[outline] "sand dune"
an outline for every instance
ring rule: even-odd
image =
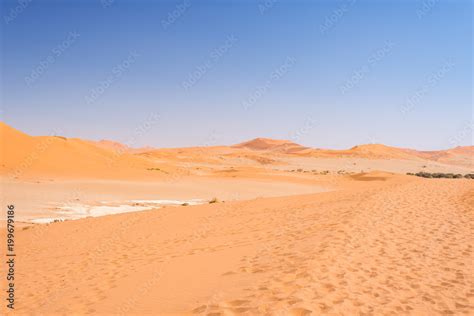
[[[461,146],[451,149],[435,151],[420,151],[412,149],[400,148],[388,146],[381,144],[367,144],[355,146],[349,149],[345,150],[317,149],[307,147],[285,140],[276,140],[264,138],[257,138],[253,140],[232,146],[234,148],[244,148],[259,151],[268,151],[287,154],[292,154],[300,156],[322,158],[341,158],[346,157],[376,159],[394,159],[417,160],[429,160],[455,164],[463,164],[469,166],[474,166],[474,146]]]
[[[18,282],[22,287],[17,313],[70,313],[193,315],[360,315],[401,315],[468,315],[474,313],[472,224],[474,219],[474,183],[467,180],[428,180],[380,172],[345,177],[343,189],[334,192],[289,197],[269,198],[173,208],[36,226],[17,232],[18,258],[28,258],[17,262]]]
[[[450,164],[470,166],[474,166],[474,146],[459,146],[454,148],[443,151],[423,151],[418,153],[419,156],[426,159],[437,161]]]
[[[468,315],[474,313],[472,228],[474,217],[474,181],[465,179],[425,179],[402,175],[407,171],[434,171],[468,173],[472,170],[472,146],[429,152],[378,145],[360,145],[347,150],[311,149],[288,141],[259,139],[233,146],[223,146],[136,150],[112,141],[97,142],[53,136],[32,137],[1,123],[0,128],[2,143],[0,178],[2,182],[2,204],[16,204],[18,221],[43,222],[59,216],[75,220],[49,224],[19,224],[16,234],[18,298],[16,311],[21,314],[149,314],[172,315],[361,315]],[[218,203],[208,203],[215,196]],[[6,243],[0,243],[3,252]]]
[[[0,122],[0,137],[2,141],[2,154],[0,158],[0,175],[7,175],[12,178],[26,178],[43,177],[66,178],[133,179],[147,179],[156,180],[171,174],[182,173],[190,175],[200,175],[231,166],[245,168],[264,168],[287,165],[296,167],[304,161],[290,163],[290,157],[298,158],[337,159],[397,160],[416,163],[420,166],[431,164],[431,171],[444,171],[450,166],[466,168],[463,172],[467,173],[474,169],[474,146],[459,147],[443,151],[419,151],[392,147],[379,144],[356,146],[347,150],[333,150],[308,148],[289,141],[260,138],[232,146],[193,147],[187,148],[155,149],[147,147],[135,149],[116,142],[103,140],[98,142],[58,136],[30,136]],[[415,170],[411,167],[405,167],[405,171],[418,172],[420,167]],[[316,159],[312,169],[320,168]],[[335,160],[335,165],[346,165],[339,161]]]
[[[111,150],[117,153],[140,153],[149,152],[155,150],[155,148],[149,146],[138,148],[133,148],[125,144],[120,143],[115,141],[107,140],[102,140],[98,141],[89,141],[93,144],[99,147],[106,149]]]
[[[359,145],[347,150],[332,150],[318,149],[299,153],[303,156],[336,158],[351,157],[355,158],[378,159],[395,159],[419,161],[434,161],[457,165],[462,165],[470,167],[474,167],[474,151],[472,146],[457,147],[452,149],[433,151],[420,151],[412,149],[400,148],[388,146],[380,144],[368,144],[364,145]]]
[[[270,151],[289,154],[302,151],[308,148],[287,140],[278,140],[266,138],[257,138],[252,140],[235,145],[231,146],[234,148],[245,148],[253,150],[260,150]]]
[[[142,157],[125,152],[105,149],[90,142],[79,139],[56,136],[44,136],[32,137],[1,123],[0,128],[0,137],[2,141],[2,154],[0,160],[1,174],[8,175],[13,178],[20,178],[36,176],[80,178],[85,177],[131,177],[135,175],[146,174],[146,168],[153,165]]]

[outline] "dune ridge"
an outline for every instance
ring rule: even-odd
[[[110,178],[150,178],[154,179],[182,170],[189,174],[200,173],[192,170],[192,165],[199,169],[203,164],[220,165],[231,165],[247,167],[256,167],[287,164],[290,158],[342,158],[376,160],[390,160],[395,159],[428,164],[432,162],[467,168],[474,168],[474,146],[458,147],[441,151],[420,151],[377,144],[358,145],[346,150],[321,149],[305,147],[287,140],[277,140],[266,138],[257,138],[250,141],[230,146],[220,146],[158,149],[149,147],[135,148],[110,140],[93,141],[57,136],[29,136],[0,121],[0,137],[2,141],[0,163],[0,174],[16,178],[23,176],[81,177]],[[148,170],[165,170],[151,174]]]
[[[2,141],[1,172],[3,188],[2,203],[16,203],[19,218],[47,220],[66,211],[73,220],[49,224],[20,223],[15,234],[18,259],[16,283],[21,284],[21,296],[15,310],[21,314],[151,314],[174,315],[385,315],[402,314],[425,315],[468,315],[474,313],[472,227],[474,220],[474,181],[466,179],[427,179],[403,175],[405,168],[469,172],[472,147],[458,147],[446,151],[426,152],[391,147],[379,144],[361,145],[343,151],[307,148],[285,140],[257,139],[240,145],[158,149],[135,152],[124,145],[108,141],[96,142],[58,136],[30,136],[1,123],[0,130]],[[214,202],[195,205],[196,198]],[[5,243],[0,243],[0,250],[4,251]]]
[[[153,165],[142,157],[137,155],[96,145],[92,142],[74,138],[68,138],[60,136],[29,136],[1,122],[0,127],[0,137],[2,141],[2,154],[0,160],[1,174],[16,178],[26,175],[68,176],[78,178],[86,176],[113,176],[119,169],[122,174],[133,176],[133,174],[143,172],[147,166]]]

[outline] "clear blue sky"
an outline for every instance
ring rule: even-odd
[[[46,135],[56,131],[65,136],[92,139],[111,139],[137,146],[177,147],[196,145],[231,144],[257,137],[290,138],[309,147],[347,148],[357,144],[376,142],[396,146],[424,149],[437,149],[472,144],[473,112],[472,2],[455,0],[391,1],[284,1],[280,0],[232,1],[210,1],[200,0],[164,1],[86,0],[80,1],[2,0],[1,23],[2,48],[1,67],[2,93],[2,121],[32,135]]]

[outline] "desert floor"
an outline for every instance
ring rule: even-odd
[[[2,190],[1,198],[3,206],[14,202],[17,211],[16,220],[20,222],[27,222],[31,220],[50,216],[54,216],[55,208],[59,205],[98,205],[102,200],[106,204],[115,203],[128,204],[133,200],[170,200],[185,201],[195,199],[206,201],[216,198],[221,201],[240,200],[262,197],[269,197],[299,194],[306,194],[327,191],[332,189],[336,182],[332,185],[321,177],[298,176],[281,178],[268,176],[235,179],[231,177],[181,177],[177,179],[170,178],[157,181],[142,181],[99,179],[68,180],[60,179],[43,179],[16,181],[6,178],[1,178]],[[0,221],[1,226],[5,216]]]
[[[261,192],[253,197],[242,190],[244,197],[206,205],[167,207],[156,210],[83,219],[50,224],[21,227],[16,234],[17,261],[17,313],[52,314],[94,313],[103,314],[159,314],[232,315],[236,314],[301,315],[315,314],[342,315],[429,315],[474,314],[474,255],[473,251],[474,181],[462,179],[428,179],[383,173],[372,173],[359,175],[344,175],[311,182],[319,185],[316,193],[294,195],[297,189],[310,190],[304,186],[293,189],[287,196],[267,197]]]

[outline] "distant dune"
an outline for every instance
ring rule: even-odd
[[[452,149],[437,151],[420,151],[377,144],[359,145],[346,150],[319,149],[306,147],[288,140],[278,140],[266,138],[258,138],[231,146],[194,147],[184,148],[157,149],[149,147],[133,148],[120,143],[108,140],[94,141],[56,136],[30,136],[7,125],[0,121],[0,137],[2,141],[2,154],[0,158],[0,173],[16,177],[30,175],[39,175],[61,177],[84,177],[121,179],[151,177],[155,178],[164,175],[159,173],[150,174],[149,169],[160,170],[164,167],[168,172],[177,168],[186,169],[187,174],[192,164],[203,164],[244,166],[248,167],[286,163],[289,158],[347,158],[375,160],[388,160],[392,159],[421,162],[434,162],[466,168],[473,168],[474,146],[457,147]]]
[[[287,140],[276,140],[265,138],[257,138],[250,141],[231,146],[235,148],[244,148],[257,151],[266,151],[311,157],[338,158],[348,157],[355,158],[378,159],[395,159],[418,160],[422,159],[454,164],[470,166],[474,165],[474,146],[461,146],[451,149],[436,151],[420,151],[412,149],[400,148],[388,146],[381,144],[368,144],[358,145],[346,150],[316,149],[303,146]]]
[[[278,140],[266,138],[255,138],[255,139],[232,146],[234,148],[244,148],[254,150],[267,151],[271,151],[281,153],[289,153],[287,154],[296,153],[304,150],[308,148],[287,140]]]
[[[90,141],[90,143],[102,148],[115,151],[117,153],[141,153],[146,152],[153,151],[155,148],[148,146],[140,148],[133,148],[121,143],[115,141],[107,140],[102,140],[98,141]]]

